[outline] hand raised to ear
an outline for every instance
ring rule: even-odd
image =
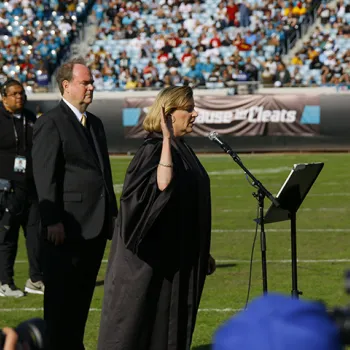
[[[161,127],[162,133],[164,138],[168,138],[170,139],[173,135],[172,119],[170,114],[168,115],[165,114],[165,107],[166,106],[162,105],[161,110],[162,113],[161,118]]]

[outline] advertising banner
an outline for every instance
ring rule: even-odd
[[[315,136],[320,134],[320,97],[315,95],[257,95],[217,97],[213,96],[195,98],[195,108],[199,115],[195,123],[191,136],[198,137],[207,136],[210,131],[216,131],[221,134],[231,136]],[[122,114],[125,138],[143,138],[145,134],[142,124],[149,108],[154,101],[154,97],[141,98],[125,98]]]

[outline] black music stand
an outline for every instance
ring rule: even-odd
[[[317,178],[325,163],[310,163],[308,164],[294,164],[293,168],[276,197],[279,204],[278,208],[273,202],[264,217],[264,223],[266,224],[288,220],[291,220],[291,247],[292,269],[292,296],[296,298],[303,293],[298,290],[297,279],[297,258],[296,235],[296,214],[300,206]]]

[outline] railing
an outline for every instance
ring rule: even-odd
[[[307,32],[310,27],[311,26],[312,26],[317,18],[317,11],[320,5],[321,5],[321,1],[320,0],[317,0],[313,1],[311,10],[304,16],[301,22],[297,24],[294,28],[287,33],[287,37],[286,42],[287,50],[287,54],[289,50],[293,48],[297,41],[303,37]]]

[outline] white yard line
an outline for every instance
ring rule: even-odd
[[[350,196],[350,193],[343,192],[339,193],[335,193],[332,192],[328,193],[321,193],[317,194],[319,193],[312,194],[314,193],[308,194],[308,198],[309,196],[318,197],[327,197],[331,196],[329,197],[338,196],[343,196],[345,197]]]
[[[297,259],[298,264],[299,263],[309,263],[313,264],[322,263],[346,263],[350,262],[350,259]],[[220,264],[241,263],[250,263],[250,260],[231,259],[233,260],[216,260],[216,261],[220,266]],[[291,263],[291,259],[284,259],[280,260],[267,260],[268,263],[283,263],[281,264],[287,263]],[[261,260],[253,260],[253,263],[261,263]]]
[[[297,232],[315,232],[319,233],[326,232],[324,233],[335,232],[341,233],[344,232],[350,232],[350,229],[320,229],[309,229],[297,228]],[[213,228],[212,233],[251,233],[255,232],[255,229],[214,229]],[[290,229],[271,229],[266,227],[266,232],[290,232]]]
[[[350,210],[350,207],[346,208],[345,207],[341,208],[324,208],[320,207],[322,208],[302,208],[298,210],[298,212],[302,211],[306,211],[308,212],[313,211],[332,212],[344,212]],[[257,211],[253,208],[251,209],[226,209],[220,210],[223,212],[255,212]]]
[[[296,230],[299,232],[328,233],[330,232],[337,233],[343,233],[350,232],[350,229],[305,229],[300,228]],[[213,229],[211,233],[253,233],[256,231],[253,229]],[[330,259],[326,260],[299,260],[299,262],[304,263],[324,263],[328,262],[331,263],[335,263],[350,262],[350,259]],[[249,262],[249,260],[217,260],[218,263],[226,263],[245,262]],[[267,235],[270,232],[290,232],[290,229],[271,229],[267,228],[266,231]],[[272,260],[269,262],[278,263],[286,263],[291,261],[289,260]],[[16,264],[26,264],[29,262],[26,260],[16,260]],[[107,263],[107,260],[103,260],[102,263]]]
[[[315,263],[313,264],[322,263],[346,263],[350,262],[350,259],[302,259],[298,259],[298,263]],[[218,259],[215,261],[219,264],[241,263],[250,263],[250,260],[232,259],[226,259],[222,260]],[[284,259],[280,260],[267,260],[268,263],[291,263],[291,260],[287,259]],[[25,260],[18,260],[17,259],[16,264],[27,264],[29,263]],[[259,263],[262,261],[260,260],[253,260],[253,263]],[[109,261],[107,260],[102,260],[102,263],[106,263]]]
[[[343,192],[339,193],[335,193],[312,193],[308,194],[308,197],[349,197],[350,195],[350,193]],[[248,192],[247,195],[230,195],[212,197],[215,199],[227,199],[242,198],[248,196],[249,196]]]
[[[291,171],[293,167],[277,167],[275,168],[271,168],[255,169],[251,169],[250,172],[255,175],[256,174],[275,174],[283,172]],[[208,175],[212,176],[221,175],[240,175],[244,174],[243,170],[239,169],[226,169],[228,170],[216,171],[210,171],[209,170]]]

